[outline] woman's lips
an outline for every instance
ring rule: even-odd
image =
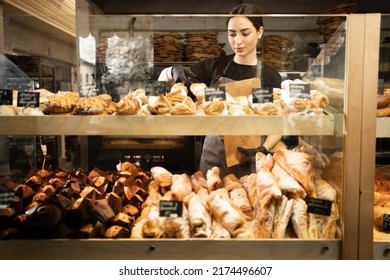
[[[242,48],[235,48],[235,51],[238,52],[243,52],[244,49]]]

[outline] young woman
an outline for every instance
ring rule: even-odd
[[[164,80],[171,83],[182,82],[188,86],[192,83],[202,82],[211,87],[214,87],[227,82],[238,81],[256,77],[260,79],[262,88],[280,88],[282,79],[279,73],[271,67],[261,62],[257,52],[258,41],[262,38],[264,32],[263,19],[259,16],[260,12],[256,7],[248,3],[243,3],[233,8],[227,21],[228,37],[229,44],[234,53],[230,55],[207,59],[191,65],[187,68],[180,65],[164,69],[160,75],[159,80]],[[266,154],[278,143],[281,138],[279,135],[272,135],[267,137],[260,147],[247,150],[239,150],[248,156],[244,161],[239,164],[229,167],[227,166],[223,137],[219,136],[206,136],[203,147],[200,165],[200,169],[205,176],[207,171],[214,166],[219,166],[221,173],[221,178],[230,173],[235,174],[237,178],[255,172],[254,155],[259,151]]]

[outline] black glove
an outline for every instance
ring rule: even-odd
[[[238,151],[239,151],[247,156],[255,156],[257,152],[260,152],[266,155],[268,154],[268,153],[267,149],[263,146],[261,146],[257,148],[247,149],[239,146],[237,147]]]
[[[190,76],[191,76],[190,71],[188,68],[182,66],[182,65],[179,65],[172,67],[171,72],[172,70],[172,75],[174,82],[181,82],[187,87],[188,87],[192,84]]]

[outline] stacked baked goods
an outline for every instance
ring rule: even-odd
[[[14,194],[14,199],[9,208],[0,210],[0,238],[21,238],[25,239],[40,238],[91,238],[95,237],[118,238],[129,237],[131,226],[139,214],[141,207],[147,196],[147,187],[150,177],[138,166],[125,161],[117,165],[117,172],[109,173],[96,168],[89,172],[85,172],[80,169],[75,171],[53,170],[31,170],[27,180],[22,183],[2,182],[2,186],[7,185],[8,189]]]
[[[47,102],[44,106],[43,111],[44,114],[51,115],[59,114],[66,115],[109,115],[113,114],[116,110],[116,103],[112,101],[112,97],[107,94],[103,94],[91,97],[80,97],[79,93],[75,92],[63,92],[50,97]]]
[[[345,16],[322,16],[318,17],[317,21],[319,32],[323,37],[325,42],[329,40],[333,34],[345,20]],[[346,14],[353,13],[357,12],[357,2],[347,2],[339,4],[332,8],[323,12],[323,14]]]
[[[290,81],[288,80],[282,84],[282,88],[273,90],[273,102],[259,103],[253,102],[252,95],[248,96],[239,96],[235,98],[226,91],[225,98],[219,98],[210,100],[206,98],[207,85],[203,83],[193,83],[190,87],[186,87],[183,83],[175,83],[165,94],[155,95],[146,95],[145,89],[139,88],[130,91],[117,102],[114,102],[111,95],[103,93],[95,96],[85,97],[81,96],[78,92],[67,91],[63,92],[47,94],[42,99],[40,108],[20,108],[10,105],[4,105],[0,106],[0,115],[77,115],[136,115],[140,116],[153,115],[195,115],[199,116],[208,115],[235,116],[266,115],[288,115],[295,114],[322,115],[329,104],[329,97],[321,91],[315,89],[310,91],[310,95],[306,98],[290,98],[283,85]],[[194,96],[192,98],[189,92]],[[299,80],[298,82],[305,83]]]
[[[184,34],[185,39],[184,56],[184,60],[190,62],[196,62],[202,60],[206,58],[217,57],[221,55],[224,44],[219,44],[218,39],[218,32],[214,31],[208,31],[206,32],[188,32]]]
[[[192,174],[174,173],[162,166],[153,166],[149,171],[145,171],[138,165],[128,162],[118,163],[116,172],[106,172],[96,168],[87,173],[80,169],[75,171],[53,170],[32,170],[26,181],[21,183],[2,182],[15,197],[9,207],[0,210],[0,238],[131,238],[135,239],[152,238],[232,238],[243,239],[268,238],[334,239],[339,237],[339,211],[336,190],[322,178],[314,153],[302,148],[291,150],[281,148],[276,150],[273,156],[260,153],[256,154],[256,172],[239,178],[230,173],[221,179],[219,167],[213,167],[204,174],[199,171]],[[326,215],[307,210],[310,204],[308,198],[326,200],[331,204]],[[182,206],[182,210],[174,215],[161,214],[161,201],[174,201]]]
[[[175,32],[171,32],[169,33],[157,33],[153,34],[154,56],[154,62],[164,62],[168,63],[175,62],[182,62],[184,59],[184,36],[179,33]]]
[[[304,79],[305,82],[309,83],[312,90],[316,90],[327,96],[329,99],[329,106],[342,111],[344,107],[344,80],[341,79],[331,78],[318,77],[313,80]]]
[[[263,61],[267,64],[279,70],[286,70],[290,65],[289,59],[293,46],[293,41],[289,37],[280,35],[268,35],[263,37],[262,51]]]
[[[382,166],[375,171],[374,199],[374,240],[390,240],[390,226],[387,220],[389,219],[390,215],[390,170],[388,166]]]

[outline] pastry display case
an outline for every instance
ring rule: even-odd
[[[376,136],[376,150],[374,196],[374,231],[373,235],[374,245],[374,259],[390,259],[390,229],[387,221],[390,214],[390,200],[388,196],[390,180],[390,114],[386,113],[390,108],[390,58],[390,14],[383,14],[381,18],[380,48],[379,57],[379,80],[377,101]]]
[[[84,218],[65,218],[66,228],[50,228],[47,223],[35,231],[16,239],[17,230],[2,228],[3,238],[0,242],[0,259],[7,259],[349,259],[372,258],[364,249],[373,247],[371,235],[361,235],[366,229],[363,219],[362,203],[369,205],[373,194],[372,190],[365,190],[366,182],[373,182],[374,169],[367,169],[362,156],[370,152],[368,144],[375,137],[369,128],[369,118],[363,118],[369,112],[374,112],[375,104],[366,92],[376,93],[377,77],[371,77],[378,66],[375,56],[379,49],[380,14],[343,14],[336,17],[332,15],[263,15],[267,34],[288,37],[295,45],[296,56],[302,55],[300,47],[316,41],[320,48],[313,57],[305,57],[306,68],[295,72],[293,56],[277,70],[303,73],[302,82],[309,84],[311,88],[326,95],[329,101],[326,107],[273,115],[166,115],[152,114],[148,115],[90,114],[46,114],[38,116],[6,116],[0,118],[2,135],[76,135],[85,141],[88,137],[102,137],[101,147],[127,144],[142,139],[138,145],[147,145],[151,138],[165,141],[185,137],[201,137],[209,135],[241,136],[279,134],[286,136],[298,136],[302,144],[296,149],[282,148],[273,155],[296,153],[310,157],[310,170],[313,177],[303,177],[314,185],[314,178],[331,190],[332,198],[320,199],[312,193],[306,200],[300,199],[300,203],[311,206],[311,212],[304,212],[307,228],[309,221],[318,226],[314,235],[301,235],[294,225],[294,219],[288,219],[282,237],[256,237],[248,230],[238,236],[230,232],[229,238],[219,238],[186,236],[173,238],[165,235],[152,238],[131,238],[130,230],[135,232],[136,216],[126,230],[123,219],[120,224],[123,228],[113,236],[96,232],[96,228],[87,230]],[[225,26],[228,15],[105,15],[96,13],[87,4],[77,6],[78,41],[93,45],[78,47],[89,52],[80,54],[79,66],[80,80],[80,98],[91,98],[107,94],[119,102],[131,92],[144,87],[154,74],[153,45],[150,41],[154,33],[179,33],[207,31],[212,26],[222,44],[227,37]],[[117,174],[110,174],[96,161],[90,161],[94,166],[88,166],[88,170],[77,170],[73,175],[90,180],[90,187],[82,186],[74,181],[60,188],[65,192],[80,197],[76,190],[91,190],[83,202],[93,200],[94,214],[99,213],[96,224],[111,225],[110,212],[119,211],[118,202],[138,200],[125,213],[139,213],[150,192],[149,175],[157,182],[156,168],[162,168],[157,161],[154,166],[128,165],[123,161],[116,166]],[[126,168],[136,168],[138,185],[122,192],[124,196],[118,200],[114,190],[120,189],[117,182],[112,185],[97,183],[130,171]],[[332,35],[324,39],[317,22],[327,22],[334,27]],[[10,209],[5,195],[2,200],[2,221],[13,224],[6,209]],[[76,236],[68,233],[70,222],[74,228],[76,220],[83,233]],[[97,151],[89,150],[88,140],[86,148],[88,158],[94,159]],[[172,175],[189,176],[195,175],[197,171],[195,166],[191,172]],[[39,229],[52,229],[44,235],[39,235]],[[124,51],[127,61],[119,60]],[[72,171],[63,170],[57,174],[68,174]],[[187,154],[177,155],[178,162]],[[62,180],[57,177],[53,187]],[[169,216],[173,220],[183,217]],[[370,160],[374,161],[373,154],[371,150]],[[181,141],[173,141],[174,146]]]

